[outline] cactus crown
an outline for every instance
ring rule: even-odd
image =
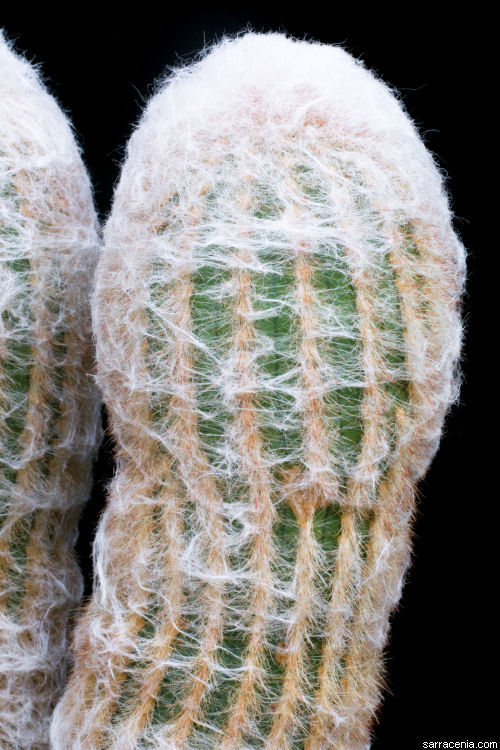
[[[178,73],[151,102],[131,142],[108,225],[94,308],[99,374],[119,448],[119,468],[97,539],[98,588],[79,630],[80,658],[53,725],[56,740],[69,731],[74,746],[201,748],[364,748],[380,687],[380,653],[407,561],[414,484],[433,455],[446,408],[454,396],[453,374],[459,339],[457,305],[462,273],[462,248],[453,234],[440,177],[412,126],[389,91],[340,49],[293,41],[279,35],[248,35],[224,42],[199,63]]]

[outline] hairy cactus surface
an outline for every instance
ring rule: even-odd
[[[113,748],[317,750],[367,748],[382,686],[382,652],[408,560],[415,487],[436,450],[446,409],[456,396],[455,368],[460,342],[458,307],[463,274],[463,249],[453,232],[441,177],[406,114],[387,88],[341,49],[270,35],[248,35],[221,43],[196,64],[175,73],[152,100],[132,138],[106,231],[93,304],[99,376],[116,438],[118,466],[96,541],[96,591],[77,628],[75,669],[53,719],[54,748]]]
[[[0,748],[48,748],[50,714],[61,693],[67,671],[69,617],[81,595],[81,577],[71,551],[75,538],[79,509],[89,490],[92,456],[97,436],[98,400],[88,373],[92,365],[90,325],[90,288],[97,247],[96,221],[88,179],[66,118],[40,82],[34,69],[14,53],[0,34]]]

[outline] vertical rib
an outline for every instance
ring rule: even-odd
[[[26,337],[30,348],[25,365],[30,374],[26,397],[26,410],[19,440],[19,467],[13,474],[10,494],[15,493],[16,501],[6,505],[6,511],[2,518],[0,541],[0,607],[7,609],[6,616],[16,592],[12,590],[13,541],[17,535],[21,535],[31,509],[26,504],[26,495],[36,475],[36,465],[31,458],[40,448],[40,437],[43,431],[36,430],[41,420],[44,427],[47,418],[45,384],[47,359],[50,352],[46,342],[47,334],[46,327],[47,309],[43,306],[33,320],[33,328]],[[30,259],[30,274],[27,287],[18,293],[30,295],[32,288],[40,284],[39,263],[38,259]],[[15,329],[11,332],[15,337],[17,333]]]
[[[52,345],[54,318],[49,309],[48,302],[54,290],[46,287],[51,281],[52,264],[44,261],[44,255],[38,255],[30,260],[29,292],[31,299],[32,328],[30,332],[31,348],[27,365],[30,372],[23,429],[20,439],[19,467],[13,476],[12,494],[14,499],[5,518],[0,539],[0,576],[5,582],[5,588],[0,595],[0,607],[3,603],[11,617],[22,599],[27,572],[26,565],[26,552],[33,526],[40,511],[37,507],[36,489],[43,492],[43,463],[47,458],[53,436],[54,416],[57,400],[57,389],[54,381],[54,353]]]
[[[390,257],[400,298],[401,314],[403,319],[407,370],[409,374],[409,408],[397,410],[397,431],[400,438],[396,458],[378,492],[377,510],[371,526],[361,594],[352,635],[351,647],[346,657],[346,669],[342,685],[345,722],[331,735],[332,747],[356,750],[366,747],[369,742],[371,728],[380,700],[383,683],[382,655],[389,626],[389,617],[400,596],[403,577],[409,562],[411,542],[411,524],[414,507],[414,466],[420,464],[428,443],[436,429],[435,420],[442,421],[442,415],[430,399],[430,394],[436,391],[436,379],[443,377],[448,381],[450,373],[439,373],[431,362],[439,361],[439,333],[433,330],[432,322],[438,308],[439,318],[443,319],[443,306],[442,291],[445,285],[443,278],[436,280],[437,266],[424,244],[418,246],[413,239],[413,229],[409,233],[401,230],[395,238],[395,249]],[[426,310],[422,306],[423,296],[426,302]]]
[[[76,645],[79,669],[70,679],[71,693],[65,693],[62,704],[66,714],[71,715],[77,733],[76,737],[69,731],[68,743],[72,742],[79,748],[90,747],[101,748],[109,745],[111,717],[117,709],[123,684],[127,676],[127,667],[132,660],[138,634],[145,623],[151,599],[151,593],[147,585],[139,586],[136,582],[129,593],[129,612],[125,618],[115,619],[115,605],[94,600],[81,619],[80,631],[84,635],[78,639]],[[140,503],[135,510],[132,529],[116,508],[105,521],[113,528],[113,563],[118,571],[133,570],[135,574],[129,581],[133,584],[138,577],[137,570],[139,566],[147,568],[152,542],[154,522],[151,505]],[[112,484],[109,500],[110,504],[117,506],[124,500],[124,496],[151,498],[158,486],[159,465],[156,460],[154,478],[148,480],[131,465],[121,467],[120,479]],[[131,549],[130,538],[134,540]]]
[[[359,591],[362,564],[361,543],[356,510],[348,507],[341,514],[341,530],[338,541],[329,612],[321,658],[321,666],[319,672],[319,687],[315,697],[315,712],[311,725],[310,734],[305,744],[306,750],[321,750],[326,746],[328,727],[342,721],[342,708],[340,700],[342,669],[341,661],[343,653],[351,635],[351,623]]]
[[[362,565],[362,543],[359,526],[359,512],[365,512],[373,503],[375,490],[381,478],[383,464],[390,451],[387,421],[392,399],[384,384],[392,378],[384,362],[384,350],[381,345],[380,318],[377,312],[377,296],[381,281],[380,260],[373,256],[368,240],[377,237],[373,233],[368,235],[355,204],[355,199],[348,196],[344,210],[352,222],[345,228],[350,241],[344,250],[355,288],[364,385],[361,405],[362,437],[359,454],[352,475],[348,477],[346,492],[347,506],[343,512],[334,573],[326,634],[322,653],[319,686],[316,696],[316,710],[307,744],[307,750],[321,750],[327,742],[329,730],[345,721],[341,682],[345,667],[342,663],[343,654],[352,636],[352,620],[360,592]],[[353,215],[358,218],[352,223]],[[338,219],[341,224],[344,217]]]
[[[314,580],[317,569],[319,550],[313,531],[314,512],[333,499],[338,489],[337,479],[329,463],[329,437],[325,428],[323,399],[325,390],[320,369],[322,360],[316,344],[317,328],[314,311],[314,291],[312,283],[312,270],[304,247],[298,250],[295,266],[297,307],[299,316],[301,377],[302,383],[302,407],[304,430],[304,473],[291,472],[283,488],[284,496],[294,511],[299,527],[299,537],[295,569],[294,588],[295,602],[291,615],[291,623],[280,657],[286,663],[282,694],[275,707],[275,715],[266,744],[267,750],[287,750],[291,747],[290,734],[296,726],[295,717],[296,708],[304,698],[304,689],[307,690],[306,664],[308,650],[307,635],[317,604],[317,596]]]
[[[67,551],[79,512],[78,502],[86,473],[91,469],[88,454],[82,460],[76,453],[72,432],[76,418],[81,426],[87,424],[92,418],[91,410],[93,406],[88,397],[82,380],[86,378],[91,366],[91,344],[83,344],[76,334],[80,323],[70,300],[65,299],[64,320],[65,331],[60,352],[55,351],[53,356],[64,360],[58,367],[61,371],[62,380],[58,396],[59,400],[65,399],[62,416],[60,404],[53,408],[59,414],[54,429],[54,441],[49,456],[45,482],[45,493],[55,499],[38,511],[30,541],[26,551],[26,583],[22,609],[26,616],[38,606],[39,592],[44,580],[53,576],[54,567],[62,577],[64,593],[62,598],[67,605],[72,598],[71,593],[78,584],[75,580],[77,565],[75,561],[72,567],[68,565]],[[74,501],[69,508],[54,505],[54,500],[59,496],[61,483],[64,483],[67,496],[73,495]],[[43,610],[33,616],[39,622],[43,616]],[[51,614],[58,616],[57,607],[51,610]]]
[[[117,619],[113,602],[96,598],[82,620],[80,628],[83,633],[78,650],[81,665],[70,682],[71,689],[67,690],[59,709],[68,713],[72,707],[64,708],[64,700],[71,701],[76,712],[85,711],[84,730],[78,733],[79,747],[94,746],[132,746],[132,738],[139,739],[156,704],[166,668],[165,663],[178,633],[182,595],[182,582],[178,564],[181,552],[181,496],[172,469],[173,454],[162,451],[155,436],[158,428],[150,399],[151,377],[147,360],[148,352],[148,309],[156,310],[158,306],[146,278],[152,266],[145,261],[140,272],[145,278],[135,279],[135,302],[129,323],[135,335],[128,338],[131,360],[140,363],[142,380],[149,385],[144,393],[135,393],[129,407],[131,425],[140,424],[146,427],[151,436],[139,441],[134,434],[134,452],[132,459],[125,453],[125,462],[111,488],[109,516],[104,519],[100,530],[105,535],[105,523],[115,530],[105,538],[113,540],[113,548],[103,550],[109,560],[100,575],[114,599],[121,595],[128,600],[127,610],[133,609],[122,621]],[[189,309],[192,287],[190,280],[189,259],[195,237],[195,228],[204,209],[205,186],[201,191],[199,203],[192,209],[181,241],[187,260],[168,296],[169,305],[176,311],[171,323],[186,335],[177,336],[172,358],[173,382],[164,390],[172,395],[164,421],[171,422],[173,443],[177,443],[181,467],[188,463],[196,426],[192,421],[194,396],[192,374]],[[157,629],[142,653],[137,652],[137,640],[142,629],[148,623],[152,598],[157,592],[151,587],[158,572],[152,559],[153,535],[158,522],[153,518],[155,510],[163,511],[163,529],[168,530],[161,546],[167,549],[161,573],[168,574],[165,607],[157,622],[166,624]],[[131,675],[135,680],[139,675],[139,690],[132,711],[121,725],[121,701],[125,679]],[[106,644],[96,659],[89,632],[85,632],[85,620],[92,622],[96,616],[100,621]],[[203,477],[202,456],[190,475],[181,469],[179,479],[184,482],[193,501],[198,502],[197,472]],[[138,496],[145,499],[134,508],[133,522],[136,529],[132,553],[129,546],[130,522],[128,514],[123,515],[123,504]],[[109,584],[121,571],[134,570],[132,592],[128,578],[122,592],[119,581],[115,582],[113,591]],[[152,667],[136,667],[136,662],[146,659]],[[137,572],[138,568],[144,570],[146,581]],[[156,494],[155,503],[146,502]]]
[[[226,546],[222,515],[222,499],[208,461],[200,442],[196,404],[196,392],[192,377],[193,369],[191,337],[186,337],[186,344],[183,356],[183,370],[192,375],[179,392],[178,398],[172,401],[172,413],[176,415],[177,422],[171,433],[177,444],[176,456],[179,474],[195,504],[200,523],[203,530],[207,552],[206,561],[207,574],[213,579],[207,582],[202,599],[201,610],[204,614],[205,630],[200,642],[198,652],[191,666],[191,686],[179,716],[171,727],[167,727],[160,733],[164,741],[171,739],[176,746],[183,747],[199,716],[204,698],[217,667],[217,654],[222,634],[224,602],[224,578],[227,572]],[[182,321],[180,330],[187,332],[192,330],[190,303],[192,292],[192,284],[187,274],[173,290],[171,302],[178,310]]]
[[[316,508],[314,501],[306,506],[307,499],[290,494],[287,499],[292,505],[297,516],[299,527],[299,534],[294,583],[294,593],[296,600],[291,617],[291,624],[288,630],[286,642],[280,650],[279,657],[285,665],[285,673],[281,696],[274,708],[275,716],[265,747],[269,750],[284,750],[292,747],[289,734],[296,728],[296,709],[303,697],[307,655],[307,632],[312,619],[315,601],[314,580],[317,565],[318,546],[313,533],[313,521]]]
[[[156,441],[146,440],[139,442],[135,463],[126,457],[111,486],[107,512],[103,519],[100,532],[106,535],[106,545],[99,575],[100,584],[92,601],[81,619],[76,635],[76,665],[59,709],[72,719],[68,734],[68,742],[78,747],[104,747],[108,743],[111,717],[116,710],[138,633],[144,625],[151,599],[151,593],[140,573],[148,578],[154,520],[152,515],[154,508],[147,502],[158,489],[170,469],[170,459],[165,456],[160,460]],[[151,425],[151,413],[148,393],[136,393],[130,408],[138,424]],[[144,301],[137,299],[130,323],[138,331],[144,331],[147,323]],[[144,339],[136,336],[130,341],[128,354],[145,367],[145,352]],[[116,617],[123,607],[118,602],[122,598],[127,601],[127,616]],[[133,514],[124,514],[124,507],[129,506],[135,500]],[[126,583],[120,579],[127,570],[134,571],[133,577],[126,575]],[[138,284],[136,294],[144,290],[142,285]],[[147,274],[148,266],[145,262],[142,272]],[[160,492],[159,505],[163,499]],[[129,545],[132,537],[135,544]]]
[[[114,737],[113,748],[134,747],[150,719],[157,702],[167,667],[166,663],[173,649],[174,642],[180,631],[180,621],[182,616],[183,584],[179,563],[182,553],[182,536],[183,524],[181,518],[182,509],[180,493],[174,489],[168,501],[163,504],[165,518],[162,527],[166,536],[162,540],[162,547],[165,551],[163,572],[166,579],[167,588],[164,606],[157,619],[158,624],[153,637],[147,645],[141,657],[148,664],[138,676],[139,686],[134,699],[134,706]],[[204,474],[199,465],[203,460],[197,441],[192,434],[196,427],[188,416],[192,413],[195,396],[192,380],[193,365],[191,355],[191,344],[187,335],[176,337],[172,353],[172,383],[168,385],[174,394],[170,400],[167,420],[172,420],[172,431],[181,445],[180,451],[185,451],[188,456],[197,454],[199,474]],[[191,330],[190,301],[192,290],[189,271],[178,280],[169,296],[169,302],[177,311],[173,322],[176,330],[187,333]],[[194,486],[190,493],[195,501],[197,497]],[[187,477],[187,482],[196,482],[198,477]]]
[[[237,448],[242,469],[247,486],[251,511],[255,519],[253,546],[249,563],[254,583],[249,606],[252,616],[249,639],[242,669],[243,675],[233,702],[230,707],[230,714],[224,730],[223,738],[219,744],[220,750],[238,750],[242,744],[242,739],[248,729],[250,716],[258,709],[258,692],[263,686],[262,672],[267,620],[273,586],[271,566],[273,557],[272,535],[275,512],[271,496],[271,478],[265,461],[259,429],[259,422],[256,404],[256,374],[252,356],[252,348],[255,338],[255,330],[251,320],[253,309],[251,276],[245,267],[251,259],[249,251],[242,250],[236,255],[242,268],[236,271],[236,293],[234,349],[238,382],[238,412],[236,420]],[[243,211],[248,208],[249,198],[244,196],[240,206]]]
[[[173,488],[169,498],[164,500],[163,507],[162,527],[164,531],[165,552],[163,560],[163,567],[166,583],[165,603],[157,619],[158,624],[154,635],[141,656],[141,660],[147,664],[138,676],[139,684],[133,707],[119,727],[113,738],[112,750],[124,750],[136,747],[137,743],[150,719],[157,702],[166,667],[164,667],[173,649],[174,642],[180,631],[180,623],[182,614],[183,582],[178,563],[182,553],[182,541],[183,526],[181,518],[181,496],[177,488]]]
[[[390,613],[400,597],[403,576],[409,561],[410,547],[410,534],[414,489],[407,471],[409,455],[403,451],[389,471],[389,476],[380,484],[379,495],[380,505],[371,524],[361,594],[352,629],[350,646],[345,657],[345,670],[342,685],[342,721],[333,729],[329,738],[332,748],[352,750],[361,750],[369,745],[371,724],[379,703],[382,686],[382,670],[381,657],[387,635]],[[409,429],[401,410],[398,421],[400,429]]]

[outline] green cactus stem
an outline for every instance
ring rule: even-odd
[[[99,376],[118,447],[118,468],[96,540],[97,588],[78,626],[76,665],[53,721],[54,748],[124,748],[310,750],[367,748],[381,692],[382,658],[390,613],[398,600],[407,563],[415,486],[436,450],[444,415],[456,392],[455,368],[460,340],[458,306],[463,274],[463,249],[453,233],[440,175],[407,117],[388,89],[341,49],[290,40],[282,35],[249,35],[223,42],[196,64],[173,75],[149,105],[131,141],[106,232],[93,306]]]
[[[65,682],[69,650],[69,618],[81,596],[81,577],[72,553],[79,511],[89,489],[92,457],[97,437],[98,401],[89,373],[92,366],[89,299],[97,246],[96,222],[88,180],[69,126],[61,111],[39,82],[34,70],[12,51],[0,35],[0,331],[0,746],[34,750],[48,747],[50,715]]]

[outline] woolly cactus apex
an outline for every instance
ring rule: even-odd
[[[199,62],[174,74],[150,103],[132,139],[106,231],[93,305],[99,374],[118,446],[118,469],[96,540],[97,590],[76,631],[76,667],[53,719],[54,748],[125,748],[310,750],[367,748],[381,690],[381,659],[391,611],[398,600],[409,555],[414,489],[436,449],[446,409],[455,396],[454,370],[460,343],[458,304],[463,275],[463,249],[453,233],[440,175],[412,125],[388,89],[341,49],[290,40],[281,35],[248,35],[221,43]]]
[[[81,594],[81,577],[71,551],[75,539],[78,514],[89,488],[92,455],[97,438],[98,400],[88,373],[91,367],[89,290],[97,248],[96,221],[88,179],[66,118],[42,86],[33,68],[14,54],[0,34],[0,646],[0,748],[47,748],[50,714],[61,693],[67,667],[68,619]]]

